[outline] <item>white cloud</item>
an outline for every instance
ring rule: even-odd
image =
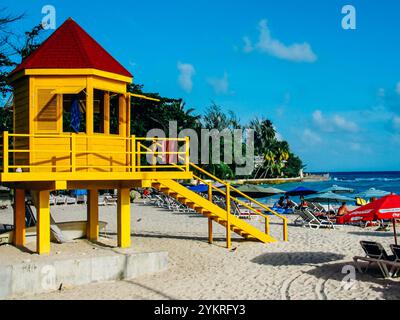
[[[350,150],[355,151],[361,151],[363,149],[360,143],[355,142],[351,142],[350,144],[349,142],[349,146]]]
[[[393,115],[392,122],[392,128],[396,131],[400,131],[400,116],[396,116],[398,115],[394,116]]]
[[[318,59],[311,47],[307,42],[301,43],[296,43],[289,45],[284,45],[280,40],[272,38],[270,30],[266,19],[259,21],[259,31],[260,33],[258,43],[253,45],[251,41],[247,36],[243,38],[245,44],[243,50],[244,52],[249,53],[256,50],[262,53],[265,53],[281,59],[297,62],[314,62]]]
[[[359,131],[359,127],[358,126],[355,122],[348,120],[341,116],[337,115],[335,115],[332,120],[336,128],[346,131],[351,132],[355,132]]]
[[[320,110],[316,110],[312,115],[314,123],[318,125],[319,126],[325,126],[327,121],[326,120],[323,116],[322,112]]]
[[[354,121],[348,120],[342,116],[338,115],[334,115],[330,118],[324,116],[321,110],[316,110],[312,115],[313,123],[321,130],[325,132],[343,131],[350,132],[354,133],[359,131],[359,127]]]
[[[209,78],[207,81],[211,86],[216,94],[228,94],[229,92],[229,78],[227,73],[225,72],[223,77],[221,78]]]
[[[291,100],[291,95],[288,93],[287,92],[284,96],[282,103],[276,108],[276,112],[279,117],[285,116],[284,115],[289,105]]]
[[[315,145],[321,143],[322,141],[321,137],[315,132],[307,128],[303,131],[302,136],[302,140],[304,144],[311,145]]]
[[[193,87],[193,78],[196,73],[194,66],[190,64],[178,62],[177,67],[179,71],[178,83],[179,83],[182,89],[189,93],[192,91]]]
[[[251,41],[248,37],[244,37],[243,40],[245,45],[244,46],[243,51],[247,53],[253,52],[254,48]]]

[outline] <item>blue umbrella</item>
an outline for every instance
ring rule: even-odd
[[[374,188],[370,188],[370,189],[365,191],[358,194],[357,193],[357,197],[368,199],[373,198],[380,198],[391,194],[391,193],[386,191],[380,190],[378,190]]]
[[[286,192],[286,195],[291,196],[304,196],[314,194],[318,192],[301,186]]]
[[[81,132],[80,131],[81,114],[79,106],[79,102],[77,98],[75,98],[72,103],[71,110],[71,116],[70,125],[73,130],[77,133]]]
[[[204,184],[199,184],[201,185],[194,186],[189,188],[189,190],[190,190],[197,193],[207,193],[208,191],[208,186]]]

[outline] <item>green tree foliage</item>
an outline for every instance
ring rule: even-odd
[[[0,11],[0,94],[3,99],[11,92],[11,88],[7,85],[7,77],[12,68],[15,67],[16,63],[12,58],[15,53],[10,46],[10,38],[14,36],[14,35],[10,29],[11,25],[23,17],[22,15],[16,15],[18,16],[7,14],[7,13],[5,8],[1,8]]]
[[[178,131],[189,128],[190,129],[198,130],[200,126],[200,116],[193,113],[196,110],[192,108],[186,109],[185,104],[181,99],[174,99],[163,97],[161,97],[159,93],[147,93],[143,92],[143,85],[132,84],[128,86],[128,92],[143,95],[160,100],[160,102],[153,101],[132,97],[131,106],[131,132],[138,136],[146,136],[147,132],[156,128],[162,129],[168,135],[170,121],[176,121],[178,126]]]

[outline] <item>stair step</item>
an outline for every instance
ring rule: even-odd
[[[212,203],[192,192],[173,180],[164,180],[161,182],[156,182],[152,184],[154,188],[176,199],[176,200],[190,208],[226,228],[227,222],[226,211],[215,204]],[[230,220],[230,229],[237,234],[246,239],[252,241],[254,240],[264,242],[273,242],[276,240],[264,234],[251,225],[235,216],[231,215]]]

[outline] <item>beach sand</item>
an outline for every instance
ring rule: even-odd
[[[126,281],[98,283],[72,288],[68,288],[61,291],[25,297],[23,299],[191,299],[245,299],[268,300],[293,299],[321,300],[330,299],[400,299],[399,281],[381,279],[373,275],[356,274],[356,280],[351,287],[348,282],[342,282],[347,274],[341,272],[345,266],[353,266],[352,259],[354,255],[364,255],[358,241],[365,240],[380,241],[388,251],[393,239],[393,232],[373,232],[377,228],[365,229],[345,225],[338,230],[313,230],[289,225],[290,241],[271,244],[243,241],[238,237],[234,237],[233,244],[234,251],[226,250],[224,241],[225,229],[215,224],[215,236],[218,240],[212,245],[207,244],[207,219],[199,215],[175,213],[137,203],[132,206],[132,242],[134,249],[139,252],[160,251],[169,251],[169,267],[167,271]],[[73,243],[62,245],[52,244],[52,255],[58,254],[62,257],[74,254],[100,254],[114,249],[91,244],[85,240],[80,240]],[[86,219],[86,210],[85,206],[52,207],[52,214],[57,222]],[[102,243],[111,246],[116,246],[116,207],[100,207],[100,219],[109,223],[108,230],[111,239],[101,239]],[[22,252],[11,246],[1,246],[0,251],[0,263],[41,259],[41,257]],[[272,219],[271,234],[281,240],[282,227],[278,220]],[[8,210],[0,212],[0,223],[12,223],[12,211]],[[251,222],[261,227],[261,221],[255,220]],[[296,218],[290,217],[291,223]]]

